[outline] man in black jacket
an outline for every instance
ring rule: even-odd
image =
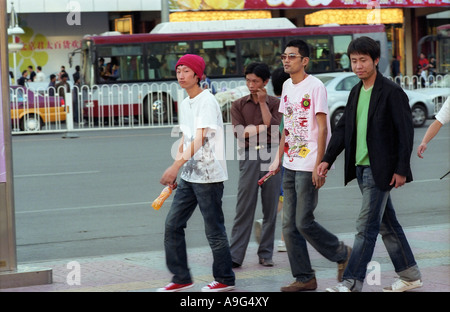
[[[345,149],[345,185],[356,177],[363,197],[362,206],[357,222],[357,231],[351,256],[343,277],[344,282],[326,290],[334,292],[361,291],[368,264],[371,260],[378,234],[382,235],[383,241],[395,268],[400,278],[390,286],[383,289],[385,291],[404,291],[422,286],[421,275],[403,230],[397,220],[390,196],[390,191],[393,187],[397,188],[412,180],[410,164],[414,132],[408,98],[402,88],[381,75],[377,68],[380,57],[380,48],[374,40],[368,37],[362,37],[352,41],[348,48],[352,69],[361,80],[351,91],[344,114],[335,129],[322,162],[317,169],[319,175],[324,177],[339,154]]]

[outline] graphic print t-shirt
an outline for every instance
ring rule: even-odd
[[[328,145],[331,135],[330,126],[330,122],[328,114],[327,97],[326,89],[322,82],[314,76],[308,75],[304,80],[297,84],[293,84],[291,79],[286,80],[283,86],[283,90],[279,108],[279,111],[284,114],[284,121],[285,143],[284,151],[283,166],[291,170],[300,171],[313,171],[316,162],[317,154],[318,125],[316,118],[316,113],[325,113],[327,116],[327,121],[328,133],[326,142]]]
[[[207,132],[205,142],[202,147],[198,150],[190,160],[188,160],[182,168],[180,176],[183,180],[194,183],[209,183],[222,182],[228,179],[225,155],[224,134],[221,110],[218,103],[209,90],[205,90],[192,99],[188,97],[184,99],[179,107],[179,122],[184,138],[183,150],[188,149],[194,140],[197,129],[207,128]]]

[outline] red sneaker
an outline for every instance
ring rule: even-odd
[[[213,282],[206,286],[202,288],[202,291],[205,292],[222,292],[229,291],[235,288],[235,286],[231,286],[220,283],[216,281],[213,281]]]
[[[157,292],[175,292],[185,290],[190,288],[194,286],[194,283],[182,284],[173,283],[169,283],[169,284],[162,288],[157,289]]]

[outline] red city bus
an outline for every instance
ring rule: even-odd
[[[346,53],[348,45],[352,39],[362,36],[369,36],[379,42],[382,51],[379,69],[384,75],[389,75],[389,62],[387,40],[384,25],[354,25],[356,26],[294,27],[280,29],[184,32],[185,33],[160,33],[102,36],[86,36],[82,42],[82,83],[100,93],[103,87],[115,88],[115,95],[125,91],[121,89],[125,86],[127,90],[143,85],[147,86],[121,102],[121,106],[113,97],[105,101],[94,95],[88,100],[91,113],[104,116],[115,116],[120,113],[129,116],[142,116],[147,123],[165,123],[176,113],[177,88],[169,84],[176,82],[175,65],[181,55],[191,53],[203,56],[206,63],[205,75],[212,80],[216,90],[221,90],[221,83],[244,82],[243,76],[245,65],[255,61],[264,62],[273,70],[282,65],[279,57],[288,41],[300,38],[309,44],[311,52],[308,73],[315,73],[339,71],[351,71],[350,63]],[[248,19],[249,23],[255,22]]]

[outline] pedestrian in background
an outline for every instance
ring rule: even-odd
[[[280,289],[284,292],[297,292],[317,289],[317,282],[311,264],[307,247],[307,241],[322,255],[331,261],[338,263],[338,270],[337,279],[340,280],[351,250],[333,234],[328,231],[315,221],[314,212],[318,202],[318,190],[325,184],[325,178],[318,176],[316,170],[323,156],[330,137],[330,123],[328,112],[326,88],[320,80],[306,73],[305,69],[309,62],[309,47],[303,40],[293,40],[287,44],[281,58],[285,72],[290,74],[290,79],[284,81],[279,111],[284,114],[284,129],[280,143],[279,151],[269,170],[274,171],[279,167],[282,157],[284,170],[283,183],[284,198],[283,209],[283,233],[294,282]]]
[[[426,57],[424,53],[420,53],[419,60],[418,62],[420,66],[425,73],[426,76],[426,74],[428,69],[430,65],[429,66],[429,61]]]
[[[22,76],[18,79],[17,80],[17,84],[20,86],[25,87],[25,83],[27,82],[28,78],[27,79],[28,75],[28,70],[24,70],[23,72],[22,70]]]
[[[199,84],[205,68],[205,61],[199,56],[191,54],[186,54],[178,60],[175,67],[178,82],[182,88],[187,91],[188,97],[183,100],[179,107],[179,122],[182,135],[175,160],[162,176],[160,182],[164,185],[174,184],[180,171],[180,177],[174,198],[166,219],[164,242],[167,266],[174,275],[171,283],[157,291],[172,292],[190,288],[194,285],[188,266],[184,229],[198,204],[205,223],[205,233],[211,248],[213,256],[213,263],[212,268],[215,281],[202,288],[202,291],[220,292],[234,289],[235,279],[222,208],[223,182],[228,179],[225,157],[224,134],[221,110],[214,96],[207,90],[203,90]]]
[[[278,199],[281,179],[279,174],[268,180],[260,187],[257,182],[267,173],[270,162],[270,154],[278,149],[279,137],[279,127],[281,120],[281,115],[278,111],[279,105],[279,98],[268,95],[265,87],[269,81],[271,73],[267,64],[261,63],[251,63],[246,67],[245,74],[246,83],[250,94],[234,101],[231,108],[231,116],[235,136],[238,142],[240,156],[239,163],[239,177],[236,208],[236,214],[231,235],[230,246],[233,263],[233,267],[240,267],[243,263],[250,238],[258,197],[259,188],[261,188],[261,201],[263,216],[262,222],[257,222],[254,226],[260,230],[259,248],[257,252],[260,264],[264,266],[273,266],[273,251]],[[271,131],[274,126],[276,131]]]
[[[421,275],[413,254],[402,228],[397,219],[389,193],[393,187],[398,188],[412,180],[410,158],[413,146],[414,131],[408,97],[400,86],[386,78],[378,71],[377,66],[380,60],[380,48],[377,42],[366,36],[355,39],[351,42],[348,49],[353,70],[361,80],[351,91],[345,110],[335,129],[322,162],[317,169],[318,175],[325,177],[327,172],[340,153],[345,149],[345,185],[356,177],[362,194],[362,206],[357,221],[357,230],[351,255],[343,276],[343,282],[326,290],[332,292],[340,292],[361,291],[366,274],[368,264],[371,260],[378,234],[380,233],[396,272],[401,277],[391,285],[382,290],[400,292],[422,286]]]
[[[37,66],[37,71],[34,81],[37,82],[45,82],[46,77],[45,73],[42,72],[42,68],[41,66]]]
[[[80,66],[78,65],[75,66],[75,71],[73,75],[73,80],[76,85],[77,83],[77,82],[80,78],[81,80],[80,70]]]
[[[53,96],[55,95],[56,85],[56,78],[57,78],[55,74],[51,74],[50,76],[50,80],[49,84],[47,88],[48,90],[49,96]]]
[[[55,88],[59,95],[61,97],[65,100],[66,100],[65,97],[66,93],[70,93],[70,86],[68,82],[68,75],[67,73],[63,73],[62,75],[61,73],[60,81],[56,84]]]
[[[29,65],[28,68],[29,76],[28,80],[32,82],[34,82],[35,76],[36,76],[36,72],[33,70],[33,66],[31,65]]]

